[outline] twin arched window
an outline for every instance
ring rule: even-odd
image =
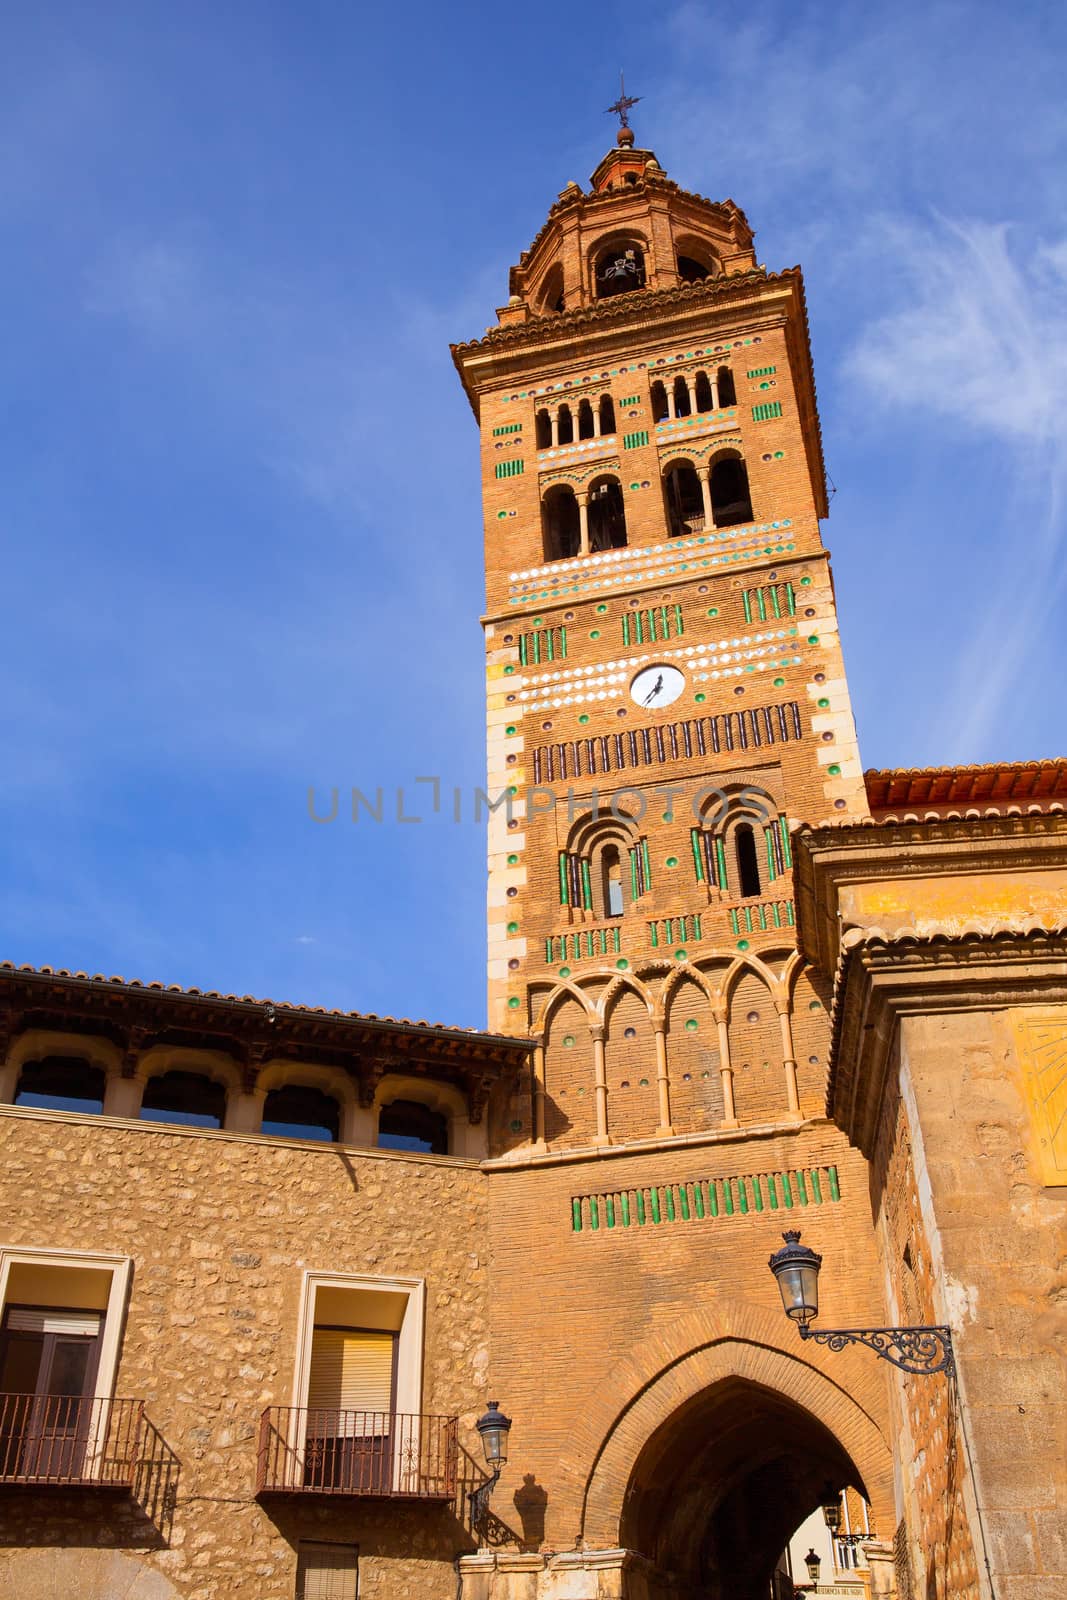
[[[786,817],[778,811],[776,803],[764,792],[747,787],[729,795],[724,809],[720,802],[703,827],[693,829],[691,834],[694,864],[697,879],[732,899],[750,899],[774,894],[776,880],[793,865]]]
[[[610,920],[621,916],[652,886],[648,840],[638,836],[636,824],[630,819],[612,817],[602,818],[588,817],[576,825],[559,860],[561,904],[592,913],[598,919]]]
[[[545,492],[541,505],[544,561],[548,562],[572,558],[585,551],[594,553],[626,546],[628,540],[625,507],[621,485],[616,477],[604,474],[577,491],[569,484],[554,484]]]
[[[742,524],[754,520],[746,466],[742,458],[733,452],[720,455],[707,471],[706,491],[696,467],[689,461],[678,461],[668,466],[663,477],[665,505],[669,536],[676,537],[702,532],[708,524],[707,513],[710,508],[712,526],[719,528]]]

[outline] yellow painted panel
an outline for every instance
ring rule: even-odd
[[[1047,925],[1057,925],[1067,914],[1067,872],[1046,872],[906,878],[849,885],[841,893],[841,907],[845,926],[880,927],[891,933],[907,928],[919,933],[938,930],[952,933],[975,923],[1000,920],[1016,922],[1034,916]]]
[[[1030,1010],[1012,1014],[1011,1020],[1023,1073],[1028,1106],[1035,1132],[1043,1180],[1046,1184],[1067,1185],[1067,1006],[1040,1011]]]

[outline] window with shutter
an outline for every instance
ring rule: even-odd
[[[298,1555],[296,1600],[358,1600],[358,1546],[300,1543]]]
[[[315,1327],[313,1335],[307,1404],[310,1410],[366,1413],[386,1415],[392,1410],[397,1335],[389,1331]]]
[[[356,1493],[389,1493],[393,1486],[393,1415],[396,1365],[397,1335],[393,1332],[316,1326],[313,1335],[307,1399],[307,1443],[305,1459],[305,1487]]]

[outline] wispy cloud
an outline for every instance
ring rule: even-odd
[[[1049,623],[1062,594],[1065,535],[1063,452],[1067,439],[1067,240],[1020,247],[1018,228],[934,217],[926,227],[893,221],[873,226],[867,243],[872,252],[886,252],[902,264],[899,305],[863,329],[845,362],[846,377],[880,408],[949,421],[955,430],[983,434],[998,454],[1001,499],[989,512],[999,537],[990,552],[998,604],[980,619],[956,666],[953,683],[937,710],[949,758],[964,759],[983,745],[1004,714],[1006,699],[1019,681],[1035,640]]]
[[[1067,439],[1067,241],[1012,251],[1012,227],[935,217],[927,227],[892,220],[870,227],[865,242],[868,254],[887,254],[899,262],[906,295],[898,306],[862,330],[846,363],[846,373],[888,404],[922,408],[1023,447],[1028,455],[1039,447]]]

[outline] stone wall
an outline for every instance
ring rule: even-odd
[[[974,1595],[984,1555],[974,1499],[980,1508],[998,1600],[1044,1600],[1067,1593],[1067,1404],[1064,1399],[1067,1349],[1067,1219],[1064,1187],[1042,1183],[1038,1132],[1027,1111],[1022,1033],[1026,1021],[1057,1021],[1067,1039],[1067,1008],[1005,1008],[995,1011],[974,1008],[901,1021],[901,1096],[894,1111],[878,1202],[885,1213],[886,1271],[903,1318],[914,1306],[919,1318],[955,1325],[963,1414],[977,1466],[973,1489],[960,1454],[964,1445],[941,1400],[941,1379],[917,1379],[908,1385],[904,1431],[916,1469],[912,1490],[912,1561],[920,1595]],[[908,1265],[902,1252],[909,1231],[913,1248]]]
[[[0,1591],[28,1600],[64,1594],[90,1600],[87,1546],[106,1548],[150,1572],[129,1592],[141,1600],[292,1600],[299,1539],[331,1540],[360,1546],[360,1600],[451,1600],[455,1593],[454,1555],[474,1545],[453,1507],[430,1504],[262,1505],[255,1500],[258,1424],[264,1406],[290,1403],[303,1269],[423,1278],[427,1287],[422,1411],[461,1416],[461,1442],[482,1457],[469,1424],[483,1407],[488,1379],[486,1180],[477,1168],[457,1161],[144,1125],[4,1107],[0,1112],[0,1244],[127,1253],[133,1260],[132,1284],[115,1393],[144,1399],[152,1430],[152,1465],[140,1475],[136,1497],[116,1500],[93,1491],[0,1493]]]

